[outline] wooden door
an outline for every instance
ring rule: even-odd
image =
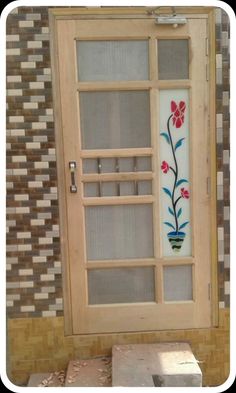
[[[64,258],[63,265],[68,277],[66,299],[71,308],[73,334],[80,334],[193,328],[210,326],[210,301],[209,297],[210,275],[210,200],[207,187],[209,175],[209,141],[207,125],[208,113],[208,84],[206,74],[207,57],[206,48],[206,19],[189,19],[186,24],[177,27],[156,25],[153,19],[57,20],[58,79],[60,94],[60,113],[62,124],[63,151],[60,158],[63,163],[64,172],[58,176],[64,186],[62,193],[64,198],[63,213],[66,220],[61,228],[62,246],[66,245],[68,252]]]

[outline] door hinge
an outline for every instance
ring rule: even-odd
[[[209,56],[209,41],[208,37],[206,37],[205,42],[205,52],[206,56]]]
[[[208,300],[211,300],[211,285],[212,284],[208,283]]]
[[[209,65],[210,64],[206,63],[206,81],[209,81]]]

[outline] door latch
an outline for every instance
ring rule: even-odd
[[[75,183],[75,173],[76,165],[76,161],[69,161],[69,167],[71,176],[71,180],[70,191],[72,193],[76,193],[77,191],[77,187]]]

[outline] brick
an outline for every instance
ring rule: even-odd
[[[7,78],[7,82],[11,83],[16,82],[21,82],[22,80],[22,76],[20,75],[8,75]]]
[[[23,103],[23,108],[26,109],[38,109],[38,103],[36,102],[26,102],[28,103]]]
[[[20,306],[21,312],[34,312],[35,310],[35,306],[34,305],[30,305],[28,306],[21,306],[21,308]]]
[[[7,92],[7,96],[22,96],[23,94],[23,90],[21,89],[8,89]]]
[[[28,275],[33,275],[33,269],[19,269],[19,275],[25,276]]]
[[[20,48],[9,48],[11,49],[6,49],[6,56],[11,56],[20,55]]]
[[[32,21],[19,21],[19,27],[21,28],[34,27],[34,22]]]
[[[6,41],[9,42],[15,42],[20,41],[20,37],[19,34],[8,34],[10,35],[6,35]]]
[[[21,62],[21,68],[26,69],[36,68],[36,62]]]

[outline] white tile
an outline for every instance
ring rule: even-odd
[[[31,96],[30,98],[31,102],[45,102],[45,96],[39,95],[34,95],[36,96]]]
[[[20,295],[18,294],[7,294],[6,297],[7,300],[20,300]]]
[[[13,169],[13,175],[19,175],[17,176],[23,175],[27,175],[28,172],[27,169],[21,168],[16,168],[18,169]]]
[[[26,109],[38,109],[38,103],[36,102],[26,102],[28,103],[23,103],[23,108]]]
[[[36,68],[36,63],[34,62],[21,62],[21,68],[27,69]]]
[[[224,289],[225,295],[229,295],[230,293],[230,282],[229,281],[225,281],[224,285]]]
[[[223,106],[228,106],[229,104],[229,92],[227,91],[223,91]]]
[[[47,162],[43,162],[39,161],[41,162],[36,162],[34,163],[34,167],[38,169],[45,169],[49,168],[49,163]]]
[[[47,257],[43,256],[34,256],[33,259],[33,263],[43,263],[47,262]]]
[[[44,34],[48,34],[49,32],[49,28],[47,27],[42,27],[42,33]]]
[[[12,227],[16,226],[16,220],[6,220],[6,226],[8,227]]]
[[[21,306],[20,310],[22,311],[20,312],[34,312],[35,310],[35,306],[33,305],[28,305],[26,306]]]
[[[224,206],[224,220],[230,220],[230,210],[229,206]]]
[[[12,162],[26,162],[27,160],[26,156],[12,156]],[[22,135],[25,135],[25,131],[24,134]]]
[[[55,277],[55,275],[53,274],[41,274],[40,276],[40,280],[43,281],[54,281]]]
[[[224,267],[226,268],[230,268],[230,255],[226,254],[224,256]]]
[[[6,41],[9,42],[15,42],[20,41],[20,36],[17,34],[14,34],[10,35],[6,35]]]
[[[36,175],[35,178],[36,181],[49,181],[50,178],[49,175]]]
[[[20,55],[20,48],[8,48],[10,49],[6,49],[6,56],[11,56]]]
[[[35,34],[34,37],[35,41],[48,41],[49,39],[49,34]]]
[[[29,55],[28,57],[28,61],[42,62],[43,60],[43,55]]]
[[[45,129],[47,128],[47,124],[44,122],[33,122],[32,124],[32,128],[35,129]]]
[[[31,251],[32,249],[32,245],[30,244],[21,244],[17,246],[17,251]]]
[[[219,227],[218,230],[218,240],[224,240],[224,228],[223,227]]]
[[[48,293],[35,293],[34,295],[34,299],[37,299],[35,300],[40,299],[48,299],[49,295],[48,297]]]
[[[28,183],[28,187],[31,188],[41,188],[43,187],[43,183],[39,181],[29,181]]]
[[[50,207],[51,205],[51,201],[49,200],[38,200],[36,203],[37,207]]]
[[[38,75],[37,77],[37,81],[50,82],[51,82],[52,78],[51,79],[51,75]]]
[[[51,219],[52,217],[52,213],[48,212],[42,212],[44,213],[40,213],[36,214],[38,215],[38,218],[45,219]]]
[[[35,135],[37,136],[33,136],[33,141],[36,142],[46,142],[48,141],[48,137],[44,135]]]
[[[49,155],[55,155],[56,153],[55,148],[49,148],[48,151]]]
[[[19,269],[19,274],[20,276],[33,275],[33,269]]]
[[[6,251],[9,252],[16,252],[17,250],[17,245],[6,245]]]
[[[220,303],[219,301],[219,307],[220,309],[224,309],[225,307],[225,302],[221,301]]]
[[[22,239],[31,238],[31,232],[17,232],[17,237],[18,239]]]
[[[49,75],[51,74],[51,68],[44,68],[44,74]]]
[[[13,289],[20,288],[20,283],[18,282],[7,282],[6,284],[6,288],[9,289]]]
[[[50,304],[49,307],[50,310],[54,310],[58,311],[63,309],[63,305],[61,304]]]
[[[6,302],[6,306],[9,307],[15,306],[14,305],[14,304],[13,300],[7,300]]]
[[[230,161],[229,152],[229,150],[224,150],[223,153],[223,163],[224,165],[228,165]]]
[[[18,284],[20,284],[20,288],[33,288],[34,284],[34,282],[32,281],[22,281]]]
[[[217,185],[223,185],[223,172],[217,172]]]
[[[17,264],[18,262],[18,258],[16,257],[6,257],[7,262],[10,264]]]
[[[45,220],[43,219],[31,219],[30,222],[31,220],[31,225],[34,226],[41,226],[45,225]]]
[[[52,317],[56,316],[56,311],[43,311],[42,313],[42,317]]]
[[[54,255],[54,251],[50,249],[42,249],[44,250],[40,250],[39,254],[42,256],[52,256]]]
[[[24,201],[29,200],[29,195],[27,194],[15,194],[14,197],[15,200],[18,201]]]
[[[19,27],[25,28],[26,27],[34,27],[34,22],[32,21],[19,21]]]
[[[47,110],[46,108],[46,114],[49,115],[53,115],[53,109],[52,108],[48,108]]]
[[[222,54],[216,54],[216,68],[222,68]]]
[[[25,136],[25,130],[23,129],[12,129],[11,132],[11,136]]]
[[[18,96],[22,96],[23,94],[23,93],[22,89],[8,89],[7,92],[7,96],[11,97]]]
[[[29,48],[42,48],[42,42],[40,41],[28,41],[27,46]]]
[[[52,286],[48,287],[50,286],[46,286],[41,288],[42,293],[55,293],[55,287]]]
[[[44,89],[44,82],[31,82],[29,83],[30,89]]]
[[[7,82],[20,82],[22,81],[22,77],[19,75],[8,75],[7,78]]]
[[[56,156],[54,155],[42,155],[41,157],[42,161],[47,162],[57,161],[56,160]]]
[[[27,142],[26,144],[26,148],[29,149],[40,149],[41,147],[41,146],[39,142]]]
[[[28,213],[30,212],[30,208],[28,207],[16,207],[15,209],[17,214],[23,214]]]
[[[39,239],[39,244],[52,244],[53,243],[53,239],[52,238],[48,238],[44,237],[46,238],[39,238],[38,241]]]
[[[37,13],[32,13],[30,14],[26,14],[26,20],[33,20],[31,21],[37,20],[41,20],[41,14]]]
[[[63,304],[63,299],[61,298],[56,298],[56,304]]]
[[[9,122],[11,123],[20,122],[24,122],[24,116],[9,116]]]

